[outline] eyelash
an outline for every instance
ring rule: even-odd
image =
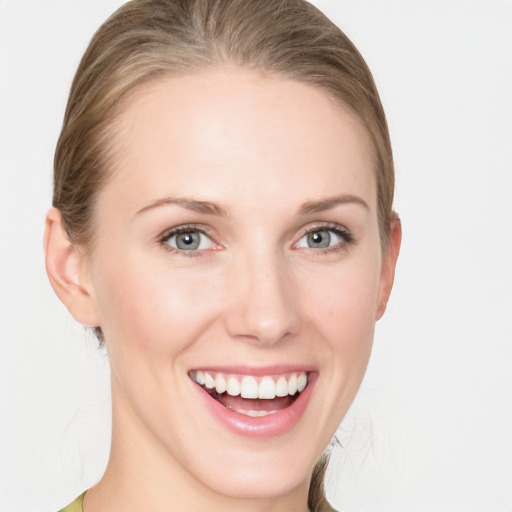
[[[343,241],[333,246],[321,249],[319,248],[308,248],[316,255],[330,254],[346,250],[351,245],[355,244],[356,240],[352,233],[347,229],[337,224],[325,223],[319,223],[304,230],[294,245],[297,245],[300,240],[309,234],[322,231],[327,231],[333,233]]]
[[[333,233],[343,241],[331,247],[323,248],[309,248],[314,254],[319,255],[338,252],[342,250],[346,250],[348,246],[357,242],[351,232],[337,224],[318,224],[304,230],[293,245],[296,246],[300,240],[309,234],[322,231],[327,231]],[[203,250],[183,250],[170,246],[168,242],[173,237],[185,233],[197,232],[209,238],[214,245],[218,245],[210,234],[202,227],[191,224],[187,224],[172,228],[167,230],[159,236],[158,241],[163,249],[171,253],[177,253],[186,257],[198,257]]]
[[[218,246],[211,235],[202,227],[191,224],[187,224],[172,228],[167,230],[159,236],[158,241],[162,248],[168,252],[182,255],[186,257],[195,257],[200,256],[201,250],[182,250],[171,246],[167,243],[175,236],[186,233],[199,233],[209,238],[214,245]]]

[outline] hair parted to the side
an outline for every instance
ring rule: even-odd
[[[94,245],[94,204],[99,191],[109,178],[109,170],[116,157],[115,144],[116,122],[122,111],[123,101],[140,86],[164,76],[194,73],[224,65],[233,65],[259,70],[270,75],[294,80],[320,88],[352,110],[363,122],[374,144],[376,158],[375,171],[377,186],[379,228],[383,251],[388,247],[394,188],[393,160],[386,118],[371,73],[360,54],[345,34],[317,9],[304,0],[132,0],[115,12],[97,31],[83,56],[72,85],[62,129],[55,153],[53,205],[60,210],[65,228],[72,243],[87,251]],[[326,501],[322,482],[328,461],[323,457],[314,471],[309,494],[309,506],[312,512],[333,510]],[[100,341],[102,337],[99,327],[96,331]]]

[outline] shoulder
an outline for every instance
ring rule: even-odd
[[[66,507],[60,510],[59,512],[83,512],[83,508],[82,505],[85,492],[83,494],[79,496],[76,500]]]

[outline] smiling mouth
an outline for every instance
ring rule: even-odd
[[[262,417],[274,414],[292,405],[308,384],[309,376],[308,372],[290,372],[276,376],[263,376],[259,377],[247,375],[230,374],[212,371],[196,370],[189,373],[190,377],[213,398],[227,409],[246,416],[255,417]]]

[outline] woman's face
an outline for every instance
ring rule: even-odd
[[[137,453],[141,467],[153,468],[174,479],[185,478],[202,488],[230,496],[272,497],[307,488],[313,467],[349,407],[360,384],[370,355],[375,322],[388,298],[393,264],[383,264],[379,240],[373,146],[360,121],[320,90],[298,83],[232,67],[162,81],[143,87],[126,106],[117,127],[115,167],[96,204],[96,239],[84,275],[111,360],[114,416],[113,450]]]

